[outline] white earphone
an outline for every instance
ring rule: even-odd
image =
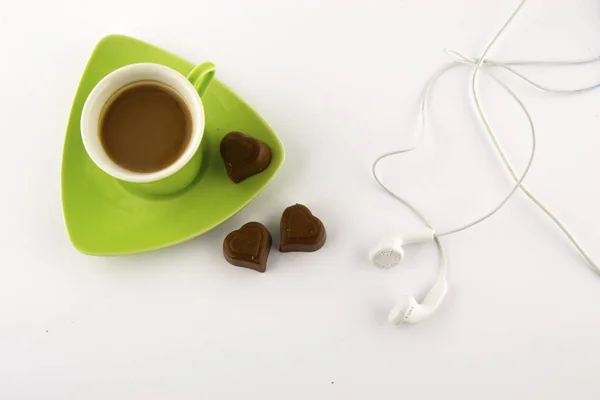
[[[408,323],[417,323],[428,317],[436,311],[446,294],[448,287],[446,279],[444,278],[437,281],[426,296],[421,303],[418,303],[414,297],[406,295],[402,297],[389,314],[388,321],[393,324]]]
[[[402,261],[404,254],[404,245],[435,241],[438,247],[440,254],[440,272],[436,282],[420,304],[416,299],[412,296],[407,295],[403,296],[391,311],[388,317],[388,321],[393,324],[408,323],[418,323],[435,312],[442,302],[446,294],[448,287],[446,277],[447,263],[444,249],[432,228],[426,228],[419,230],[413,231],[400,236],[384,239],[371,251],[370,256],[372,262],[377,266],[381,268],[390,268],[397,265]]]
[[[517,190],[521,191],[552,220],[581,254],[593,271],[600,274],[600,268],[592,259],[564,225],[523,183],[532,164],[536,149],[536,133],[532,118],[522,101],[508,86],[487,69],[492,68],[501,68],[509,72],[540,90],[553,93],[581,93],[598,88],[600,84],[576,89],[553,89],[540,85],[512,68],[512,66],[534,65],[541,66],[562,66],[588,64],[600,61],[600,56],[591,59],[571,61],[528,61],[496,62],[486,59],[488,52],[528,0],[522,0],[510,17],[486,47],[482,55],[477,59],[468,58],[453,50],[447,50],[447,53],[455,57],[456,61],[449,63],[434,74],[425,87],[420,109],[420,133],[422,134],[425,129],[427,99],[432,88],[439,78],[452,68],[462,65],[474,67],[471,82],[471,90],[477,111],[489,136],[503,163],[509,172],[514,182],[512,190],[498,205],[485,215],[463,226],[440,233],[436,232],[425,216],[413,205],[387,188],[378,176],[376,170],[378,163],[385,158],[408,152],[417,148],[418,143],[409,148],[386,153],[376,159],[372,167],[372,174],[377,183],[389,194],[414,212],[428,228],[384,240],[370,252],[370,259],[375,265],[382,268],[390,268],[400,263],[404,255],[404,245],[435,240],[440,256],[440,273],[437,280],[420,304],[411,296],[403,296],[398,304],[391,311],[388,318],[390,323],[397,324],[402,322],[417,323],[434,313],[443,300],[448,289],[447,278],[447,262],[444,247],[440,241],[441,237],[465,230],[484,221],[501,209]],[[532,148],[527,166],[519,178],[491,127],[481,105],[476,88],[476,80],[480,71],[490,77],[508,93],[521,108],[528,120],[532,139]]]
[[[371,261],[377,266],[381,268],[390,268],[396,266],[402,261],[404,254],[403,245],[418,243],[429,241],[433,241],[435,233],[432,229],[426,229],[410,232],[401,236],[396,236],[391,238],[387,238],[381,241],[378,245],[374,247],[370,254]]]

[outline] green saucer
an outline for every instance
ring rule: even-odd
[[[154,198],[137,195],[127,190],[116,180],[97,167],[85,152],[80,135],[80,117],[85,100],[95,85],[107,74],[118,68],[132,63],[149,62],[164,64],[186,75],[195,65],[145,42],[121,35],[111,35],[102,39],[93,51],[82,77],[72,106],[64,145],[62,165],[62,202],[65,221],[71,242],[82,253],[94,255],[116,255],[136,253],[159,249],[190,239],[215,227],[234,215],[260,193],[281,167],[284,159],[284,148],[277,136],[268,125],[249,105],[218,80],[214,79],[203,97],[206,119],[206,124],[203,142],[203,160],[202,169],[195,183],[182,193],[165,198]],[[219,151],[220,139],[230,131],[240,131],[266,142],[272,148],[272,161],[266,170],[236,185],[228,179]]]

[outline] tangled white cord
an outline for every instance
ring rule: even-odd
[[[377,158],[373,164],[372,169],[373,176],[379,185],[390,195],[405,205],[419,217],[428,228],[434,230],[430,222],[421,211],[405,199],[391,191],[382,181],[377,174],[377,166],[379,162],[388,157],[408,152],[416,149],[425,130],[427,101],[429,97],[431,90],[440,77],[453,68],[462,65],[473,66],[473,72],[471,80],[471,91],[478,114],[495,148],[500,155],[503,163],[515,183],[512,189],[504,199],[490,211],[481,217],[465,225],[442,232],[436,233],[435,238],[440,255],[441,271],[440,278],[446,276],[447,262],[444,247],[440,240],[441,237],[459,232],[485,221],[501,209],[517,190],[521,189],[560,229],[579,252],[593,271],[600,274],[600,268],[592,259],[566,227],[522,182],[528,173],[534,159],[536,148],[536,133],[533,121],[526,107],[518,96],[504,83],[491,72],[490,68],[500,68],[509,72],[540,90],[552,93],[563,94],[573,94],[586,92],[600,87],[600,83],[587,87],[575,89],[557,89],[549,88],[534,81],[511,67],[516,66],[572,66],[592,63],[600,61],[600,57],[582,60],[566,61],[561,60],[553,61],[522,61],[496,62],[485,58],[498,39],[510,24],[528,0],[522,0],[506,22],[489,43],[482,54],[478,59],[469,58],[452,49],[445,50],[449,55],[453,56],[456,60],[444,66],[433,75],[426,85],[421,100],[420,112],[421,121],[416,144],[408,148],[398,150],[384,154]],[[521,108],[529,122],[532,140],[532,149],[525,169],[521,176],[516,173],[504,149],[498,140],[481,105],[477,89],[477,79],[480,71],[484,73],[491,78],[510,95]]]

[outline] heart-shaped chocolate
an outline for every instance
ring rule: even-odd
[[[224,162],[228,176],[234,183],[238,183],[251,176],[259,173],[269,166],[271,159],[271,149],[267,144],[257,139],[246,135],[240,132],[230,132],[222,138],[220,145],[220,152]]]
[[[297,204],[287,208],[283,213],[280,226],[281,230],[280,252],[310,252],[318,250],[325,244],[326,238],[326,231],[322,222],[316,217],[311,212],[308,208],[301,204]]]
[[[261,272],[265,272],[268,258],[272,241],[271,234],[265,226],[257,222],[248,222],[239,229],[228,234],[224,240],[223,245],[223,253],[226,260],[232,265],[252,269]]]

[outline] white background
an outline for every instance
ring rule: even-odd
[[[365,253],[383,234],[421,227],[418,220],[374,185],[369,166],[379,153],[412,143],[418,95],[429,76],[450,58],[442,51],[449,46],[476,58],[516,6],[518,0],[278,1],[197,0],[1,1],[0,6],[0,179],[0,398],[5,399],[460,399],[598,399],[600,395],[600,282],[561,234],[522,194],[517,194],[500,213],[479,226],[444,240],[450,252],[450,295],[435,315],[418,326],[387,326],[386,315],[400,295],[413,292],[419,300],[436,275],[436,252],[432,244],[412,247],[402,268],[384,271],[370,266]],[[99,259],[82,255],[71,247],[63,223],[60,199],[60,168],[63,140],[70,107],[81,74],[95,43],[108,33],[124,33],[152,43],[196,62],[211,60],[218,66],[218,77],[245,98],[274,127],[288,151],[284,167],[267,189],[239,215],[207,234],[173,248],[137,256]],[[385,180],[421,207],[440,231],[458,226],[492,208],[512,186],[473,112],[468,86],[470,71],[465,68],[447,74],[433,92],[428,136],[420,152],[388,162],[381,168]],[[574,96],[555,96],[539,92],[513,77],[505,77],[529,107],[539,130],[539,151],[527,183],[559,215],[596,259],[600,258],[600,195],[598,176],[600,169],[600,91]],[[531,0],[490,55],[491,59],[545,59],[593,57],[600,52],[600,4],[594,0]],[[329,229],[327,246],[315,254],[282,254],[273,250],[265,275],[228,265],[221,256],[222,237],[249,220],[263,221],[276,234],[281,210],[296,202],[305,203]],[[531,144],[525,119],[505,93],[484,78],[480,81],[483,101],[502,140],[521,171]],[[599,81],[598,65],[547,70],[528,68],[525,72],[549,85],[566,89]]]

